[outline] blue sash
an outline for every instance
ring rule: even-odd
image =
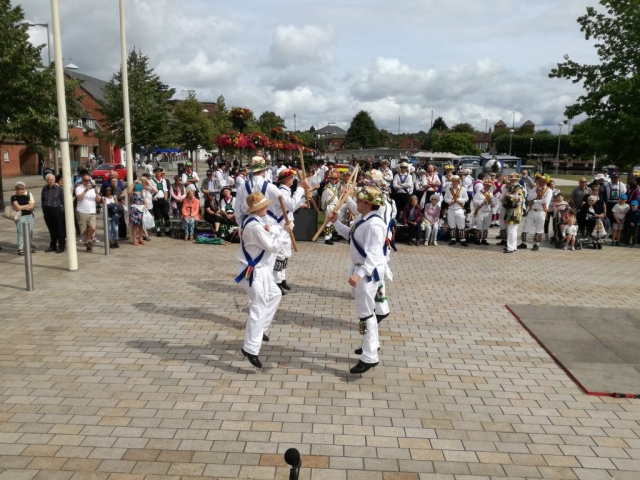
[[[404,179],[402,175],[399,175],[400,182],[403,184],[405,183],[408,177],[408,175],[404,175]],[[408,193],[407,189],[405,187],[401,187],[401,189],[405,192],[403,193]]]
[[[350,233],[349,239],[349,243],[353,243],[353,245],[361,256],[366,259],[367,255],[363,248],[359,244],[355,238],[354,234],[358,227],[370,219],[376,217],[382,220],[381,216],[374,214],[365,219],[362,219],[357,222],[352,229]],[[370,282],[372,279],[379,283],[380,279],[379,274],[376,267],[370,276],[365,276],[367,282]]]
[[[394,242],[389,238],[389,234],[392,226],[393,224],[393,218],[388,224],[386,233],[385,242],[383,249],[385,256],[387,255],[390,246],[393,251],[397,252],[397,249]]]
[[[246,260],[248,264],[246,268],[235,278],[235,283],[240,283],[244,279],[248,279],[250,288],[252,286],[254,269],[261,261],[266,251],[264,250],[260,253],[256,259],[253,259],[246,250],[244,246],[244,242],[241,236],[241,247]],[[244,221],[242,225],[242,229],[246,228],[247,225],[253,221],[257,222],[258,220],[254,217],[249,217]]]
[[[245,183],[244,184],[248,195],[250,195],[253,193],[249,184],[251,182],[245,181]],[[267,188],[268,184],[269,183],[265,180],[261,189],[261,193],[264,195],[265,195]]]
[[[275,220],[278,224],[283,221],[284,221],[284,215],[277,217],[276,214],[269,210],[268,209],[267,214]]]

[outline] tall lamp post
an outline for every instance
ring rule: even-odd
[[[68,258],[68,267],[70,271],[74,271],[78,270],[77,252],[75,238],[75,234],[73,201],[71,189],[72,187],[71,170],[69,148],[69,139],[66,104],[60,28],[58,0],[51,0],[53,34],[54,40],[55,70],[58,112],[59,134],[59,146],[62,160],[64,204],[68,207],[64,209],[65,220],[66,242],[66,246]]]
[[[511,156],[512,150],[512,140],[514,132],[514,129],[511,129],[510,131],[510,135],[509,152],[509,156]]]
[[[533,138],[530,138],[530,147],[529,158],[532,159],[532,148]]]
[[[562,123],[558,123],[559,129],[558,143],[556,161],[556,165],[555,172],[556,176],[558,174],[559,164],[559,160],[560,150],[561,140],[562,128],[564,124],[564,123],[560,122]]]
[[[127,56],[126,41],[124,0],[119,0],[120,20],[122,76],[123,105],[124,115],[125,143],[127,178],[127,187],[133,186],[133,164],[132,145],[130,115]],[[129,195],[125,195],[126,206],[129,210]]]

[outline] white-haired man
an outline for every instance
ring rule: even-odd
[[[444,202],[448,204],[447,217],[451,238],[449,245],[454,245],[457,241],[463,246],[467,247],[466,233],[465,228],[465,205],[468,200],[467,192],[461,184],[461,179],[457,174],[451,177],[452,186],[445,191]]]

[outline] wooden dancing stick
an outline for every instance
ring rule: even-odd
[[[338,211],[346,201],[349,195],[351,194],[354,182],[357,177],[357,173],[359,169],[359,165],[356,166],[349,179],[346,186],[347,190],[341,197],[336,205],[332,211]],[[312,243],[316,241],[328,223],[328,215],[326,215],[325,219],[323,224],[312,239]]]
[[[300,159],[302,175],[302,180],[307,179],[306,170],[304,160],[302,147],[299,147]],[[307,203],[311,203],[315,209],[318,214],[321,213],[317,205],[313,199],[310,191],[305,190],[305,194]]]
[[[282,197],[283,196],[279,196],[278,198],[283,213],[285,224],[286,225],[290,225],[290,219],[289,221],[287,210]],[[298,251],[297,245],[293,232],[288,232],[291,240],[294,251],[297,253]]]

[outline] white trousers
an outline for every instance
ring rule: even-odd
[[[535,211],[531,209],[528,213],[524,225],[523,232],[525,235],[529,233],[533,230],[533,233],[538,234],[544,233],[544,225],[546,217],[546,213],[542,210],[539,211]]]
[[[492,219],[492,210],[488,207],[483,207],[478,213],[477,215],[473,217],[473,224],[476,229],[481,231],[488,230],[490,226]]]
[[[286,231],[282,230],[281,236],[282,238],[282,245],[276,256],[276,260],[283,260],[291,258],[292,254],[292,244],[291,239],[289,235]],[[286,269],[279,271],[273,271],[275,283],[280,283],[286,280]],[[284,227],[284,224],[280,225]]]
[[[505,221],[505,211],[503,207],[499,205],[498,211],[499,217],[498,221],[499,227],[502,231],[507,229],[507,225]]]
[[[506,225],[507,235],[507,250],[512,251],[517,250],[518,238],[518,224],[513,225]]]
[[[465,213],[463,209],[459,208],[454,209],[450,207],[447,212],[447,218],[450,229],[461,229],[461,230],[465,229]]]
[[[362,353],[361,360],[366,363],[377,363],[379,360],[377,351],[379,347],[379,339],[377,319],[375,315],[376,311],[376,303],[375,298],[378,291],[378,287],[382,282],[378,282],[373,279],[369,281],[364,277],[358,284],[356,288],[352,288],[352,293],[355,298],[355,305],[356,315],[358,319],[367,318],[367,332],[363,337]],[[385,266],[379,266],[378,271],[381,281],[385,276]],[[352,276],[357,267],[352,266],[349,276]]]
[[[425,240],[428,244],[431,241],[437,242],[438,233],[439,229],[439,225],[436,221],[433,226],[428,223],[426,224],[425,229]],[[433,238],[430,237],[433,235]]]
[[[243,347],[246,352],[254,355],[258,355],[261,347],[263,334],[266,332],[271,323],[279,305],[281,298],[281,293],[279,288],[275,283],[272,271],[272,266],[260,266],[254,269],[253,285],[249,286],[249,282],[246,278],[241,281],[242,286],[249,298],[249,313],[246,326],[245,342]]]

